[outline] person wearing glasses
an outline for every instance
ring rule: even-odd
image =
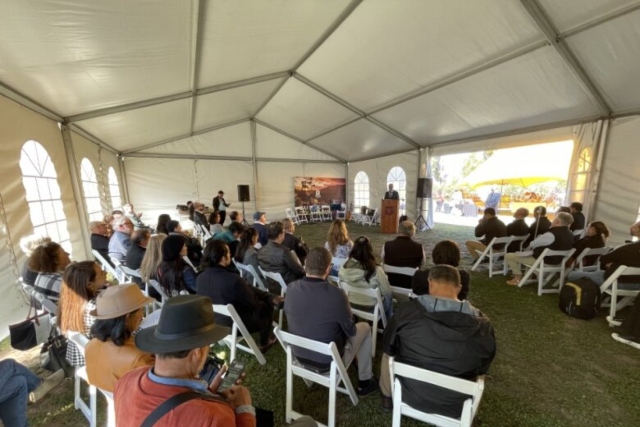
[[[109,257],[123,263],[125,263],[126,255],[131,246],[131,235],[134,229],[134,225],[130,218],[123,216],[114,221],[114,232],[109,242],[109,250],[108,248]]]

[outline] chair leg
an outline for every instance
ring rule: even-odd
[[[89,385],[89,402],[90,416],[90,427],[96,427],[97,423],[97,390],[95,386]]]
[[[286,387],[286,398],[285,419],[288,424],[292,421],[292,411],[293,389],[293,385],[292,358],[291,351],[289,348],[287,351],[287,356]]]
[[[337,370],[334,363],[331,369],[330,379],[329,398],[329,406],[328,423],[328,427],[335,427],[336,397],[337,392],[336,390],[337,386],[336,381],[337,377],[336,372]]]

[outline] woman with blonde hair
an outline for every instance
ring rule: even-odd
[[[148,244],[140,268],[140,272],[144,283],[150,280],[157,280],[157,269],[162,261],[162,243],[167,238],[167,234],[157,234],[151,236]]]
[[[57,316],[57,322],[60,329],[63,333],[72,332],[80,332],[89,338],[91,326],[94,320],[90,313],[95,307],[95,300],[100,289],[108,284],[106,274],[95,261],[83,261],[69,265],[64,274]],[[75,345],[69,341],[66,358],[72,366],[84,366],[84,358]]]
[[[347,259],[353,247],[353,243],[350,238],[346,227],[346,223],[342,220],[336,218],[331,225],[328,232],[327,239],[324,246],[334,258],[338,258]],[[332,276],[337,276],[338,274],[339,266],[332,266],[330,274]]]

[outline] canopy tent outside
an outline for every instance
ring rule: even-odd
[[[489,185],[502,185],[512,184],[527,187],[533,184],[551,181],[567,179],[568,170],[573,148],[571,142],[562,142],[541,145],[499,150],[490,157],[470,174],[463,182],[473,188]]]

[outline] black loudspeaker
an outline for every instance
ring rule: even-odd
[[[419,178],[418,181],[417,189],[416,193],[416,197],[421,198],[432,198],[432,178]]]
[[[238,196],[238,200],[241,202],[246,202],[250,201],[250,194],[249,185],[238,185],[237,188]]]

